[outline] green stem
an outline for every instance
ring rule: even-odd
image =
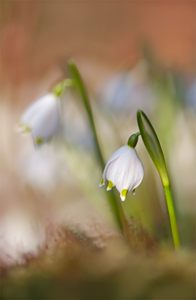
[[[173,242],[175,249],[178,249],[180,246],[180,241],[179,234],[176,217],[174,202],[172,193],[170,185],[165,186],[163,185],[165,196],[167,207],[170,223],[171,232],[173,240]]]
[[[101,170],[103,170],[105,166],[105,163],[102,152],[99,142],[98,138],[94,119],[92,110],[87,92],[81,76],[76,66],[73,62],[69,62],[68,67],[75,86],[80,96],[88,118],[89,125],[91,129],[95,148],[96,156],[100,166]],[[116,197],[113,191],[109,193],[107,193],[107,197],[110,205],[117,224],[118,228],[123,232],[127,223],[126,217],[122,208],[121,203]]]
[[[114,191],[111,191],[106,193],[112,211],[115,218],[116,223],[120,231],[125,235],[125,229],[127,222],[123,209],[121,203],[117,197],[115,195]]]
[[[96,153],[97,158],[102,169],[103,167],[104,169],[105,164],[101,149],[99,143],[96,130],[94,119],[90,103],[87,92],[80,74],[79,71],[76,66],[73,62],[69,62],[69,65],[68,63],[70,73],[74,81],[76,87],[81,97],[82,102],[87,114],[88,119],[89,123],[92,133],[94,141]]]

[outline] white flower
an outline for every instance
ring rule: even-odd
[[[53,93],[49,93],[44,96],[40,98],[34,103],[29,107],[22,117],[20,122],[23,132],[31,132],[33,139],[36,144],[41,144],[49,140],[58,132],[61,125],[60,111],[59,106],[59,98],[52,94]]]
[[[139,186],[142,181],[144,174],[143,166],[137,154],[135,149],[127,145],[124,145],[116,151],[113,154],[106,164],[100,184],[101,187],[105,184],[106,180],[108,181],[107,190],[108,191],[112,189],[115,185],[117,189],[120,193],[120,197],[122,201],[124,201],[128,192],[129,191],[133,191]]]

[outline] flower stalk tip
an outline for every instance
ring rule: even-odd
[[[71,79],[66,79],[60,82],[56,85],[54,87],[52,91],[55,96],[59,98],[60,97],[62,96],[65,91],[66,88],[71,87],[74,85],[73,80]]]
[[[128,145],[129,146],[133,148],[135,148],[138,142],[139,136],[140,136],[140,132],[136,133],[135,133],[130,136],[127,143]]]

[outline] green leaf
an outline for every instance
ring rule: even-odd
[[[137,120],[141,136],[148,152],[158,171],[164,186],[168,186],[169,184],[168,172],[167,171],[164,155],[158,138],[154,128],[150,121],[146,115],[143,111],[139,110],[137,113]]]
[[[177,222],[175,209],[175,205],[170,184],[170,182],[167,169],[163,152],[158,138],[154,128],[150,121],[146,115],[143,111],[139,110],[137,113],[137,120],[141,136],[148,152],[158,171],[163,185],[168,213],[170,223],[171,233],[173,239],[173,243],[176,250],[180,245],[180,240],[178,227]]]

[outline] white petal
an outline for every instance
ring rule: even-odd
[[[130,151],[120,160],[119,161],[119,166],[120,164],[122,165],[121,170],[121,176],[118,176],[116,184],[116,187],[119,191],[120,192],[125,189],[132,190],[134,190],[141,182],[143,178],[144,173],[142,164],[137,155],[135,149],[131,148],[130,147]]]
[[[143,178],[144,173],[142,164],[138,157],[136,152],[135,149],[130,147],[126,145],[122,147],[115,152],[114,153],[109,160],[105,168],[103,176],[104,180],[107,180],[112,182],[116,187],[121,194],[123,190],[129,190],[127,191],[134,190],[140,184]]]
[[[134,190],[140,185],[143,179],[144,175],[144,171],[142,163],[139,161],[138,160],[135,170],[135,174],[134,181],[132,185],[133,186],[129,186],[129,190],[133,191]]]
[[[114,180],[116,186],[120,193],[122,189],[128,189],[130,182],[130,181],[134,174],[133,172],[133,168],[129,167],[134,164],[134,150],[128,146],[125,146],[123,153],[118,158],[118,162],[117,160],[114,167],[110,169],[109,176],[113,175],[112,176],[114,177],[113,181]]]
[[[27,125],[29,125],[31,122],[32,118],[33,118],[41,111],[45,109],[51,103],[53,103],[56,98],[52,93],[50,93],[41,97],[30,106],[23,115],[21,119],[21,123]]]
[[[105,180],[107,180],[105,179],[110,180],[114,183],[112,179],[110,178],[110,174],[113,172],[109,171],[113,165],[113,162],[117,160],[117,158],[121,156],[122,154],[123,156],[125,152],[126,153],[128,149],[127,150],[127,146],[122,146],[122,147],[115,151],[110,158],[107,163],[103,172],[103,179]],[[109,172],[109,178],[108,175],[108,170]]]
[[[44,113],[40,114],[39,118],[37,118],[33,128],[32,129],[32,133],[33,137],[41,137],[45,140],[47,140],[53,136],[58,130],[60,126],[60,118],[57,105],[54,106],[49,108]]]
[[[26,125],[29,128],[31,128],[33,139],[39,138],[45,140],[47,140],[51,138],[58,130],[60,126],[60,114],[58,106],[58,101],[57,97],[52,94],[47,94],[47,95],[41,98],[32,105],[23,116],[22,119],[22,124]]]

